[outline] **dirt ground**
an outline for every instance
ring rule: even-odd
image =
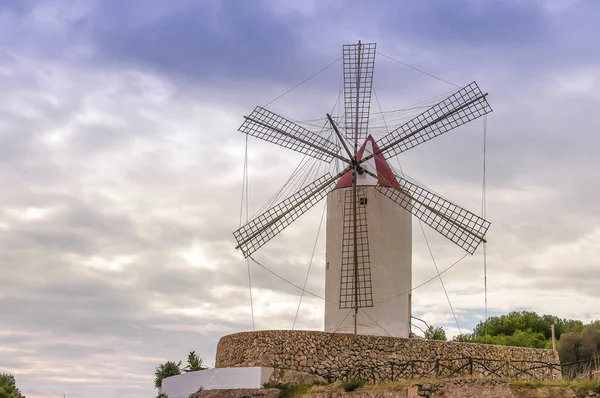
[[[571,387],[557,386],[542,386],[538,387],[512,386],[507,383],[498,383],[477,382],[473,383],[467,383],[460,385],[449,383],[440,387],[433,397],[462,398],[576,398],[575,393]]]
[[[600,393],[596,393],[592,391],[587,391],[576,393],[575,388],[569,386],[529,385],[512,385],[507,382],[491,380],[468,380],[454,379],[435,382],[433,388],[429,394],[429,398],[561,398],[600,397]],[[340,391],[341,383],[328,386],[314,387],[301,398],[421,398],[418,385],[408,383],[389,386],[367,386],[363,389],[351,392]],[[252,390],[218,390],[204,391],[193,394],[189,398],[279,398],[281,391],[276,389],[256,389]],[[285,396],[295,398],[294,394]]]
[[[542,398],[578,398],[573,388],[564,386],[514,386],[506,382],[486,380],[454,380],[438,382],[430,398]],[[386,398],[390,397],[409,398],[420,398],[417,386],[399,388],[389,389],[360,390],[352,392],[311,392],[303,397],[307,398]],[[589,395],[593,397],[597,395]]]

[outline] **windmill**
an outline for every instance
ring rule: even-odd
[[[242,133],[264,140],[325,162],[341,161],[345,168],[337,174],[327,173],[251,220],[234,232],[237,246],[247,258],[321,200],[327,197],[327,225],[326,248],[325,330],[366,334],[388,334],[400,337],[409,337],[411,312],[410,294],[398,294],[411,291],[411,247],[412,243],[411,214],[470,254],[483,242],[490,222],[432,192],[415,181],[393,171],[385,159],[400,154],[442,134],[491,112],[486,96],[474,81],[376,141],[369,133],[369,116],[376,50],[376,43],[358,43],[343,46],[344,124],[340,125],[327,113],[327,119],[335,134],[335,140],[326,138],[260,106],[256,107],[246,118],[238,130]]]

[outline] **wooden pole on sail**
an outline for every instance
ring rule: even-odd
[[[359,303],[358,296],[358,261],[357,238],[357,169],[356,164],[353,174],[353,220],[354,262],[354,292],[355,296],[354,315],[354,340],[357,341],[357,327],[358,307]],[[356,89],[356,100],[355,121],[354,144],[354,158],[356,162],[358,149],[359,123],[360,86],[360,75],[361,53],[361,43],[359,40],[357,50],[357,74],[356,78],[357,82]]]

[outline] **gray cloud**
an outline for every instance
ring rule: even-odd
[[[0,333],[1,371],[13,372],[26,396],[146,396],[151,393],[153,368],[162,361],[182,359],[194,349],[212,366],[217,340],[224,334],[251,329],[246,263],[234,249],[233,229],[238,228],[244,139],[235,129],[256,104],[264,104],[340,54],[340,44],[354,40],[354,35],[377,39],[381,51],[460,83],[477,79],[495,108],[488,123],[488,216],[493,223],[488,244],[488,279],[490,315],[521,308],[581,319],[597,318],[597,298],[598,218],[595,206],[600,196],[594,174],[599,143],[594,112],[598,105],[597,59],[581,49],[593,42],[595,28],[587,26],[572,34],[577,18],[598,12],[594,5],[551,10],[543,3],[521,9],[512,4],[492,15],[520,15],[510,33],[505,18],[491,19],[490,9],[453,10],[446,21],[440,8],[415,8],[412,16],[430,16],[422,34],[406,35],[416,23],[391,25],[395,12],[354,4],[332,24],[322,21],[340,11],[336,2],[295,8],[289,3],[260,3],[256,8],[231,10],[231,3],[192,6],[183,2],[175,10],[151,1],[143,9],[104,3],[100,9],[87,2],[75,9],[63,1],[48,5],[32,2],[25,6],[0,8],[0,38],[17,37],[14,42],[0,41],[8,51],[0,57],[0,164],[0,265],[0,307],[4,328]],[[478,121],[436,139],[399,157],[404,170],[440,193],[478,213],[481,205],[482,122]],[[303,285],[323,207],[321,203],[257,253],[256,259],[294,284]],[[253,139],[249,140],[250,214],[256,212],[285,182],[302,157]],[[394,110],[432,97],[452,88],[379,57],[375,85],[383,110]],[[291,328],[300,292],[251,262],[256,328]],[[339,63],[271,105],[271,109],[299,120],[322,118],[338,97]],[[474,326],[483,316],[483,275],[481,251],[443,275],[463,330]],[[412,292],[415,314],[458,333],[438,281],[434,281]],[[437,275],[417,222],[414,229],[414,286]],[[459,259],[464,253],[426,227],[427,237],[441,271]],[[306,295],[296,328],[322,328],[322,301]],[[323,294],[324,236],[322,231],[306,289]],[[387,119],[393,126],[403,120]]]

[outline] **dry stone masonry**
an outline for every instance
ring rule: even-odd
[[[402,378],[466,376],[486,376],[519,379],[553,380],[560,377],[559,367],[552,350],[415,339],[359,335],[356,343],[352,334],[303,331],[274,330],[275,331],[243,332],[222,337],[217,345],[216,367],[264,366],[313,373],[332,380],[341,380],[356,376],[371,381],[395,380]]]

